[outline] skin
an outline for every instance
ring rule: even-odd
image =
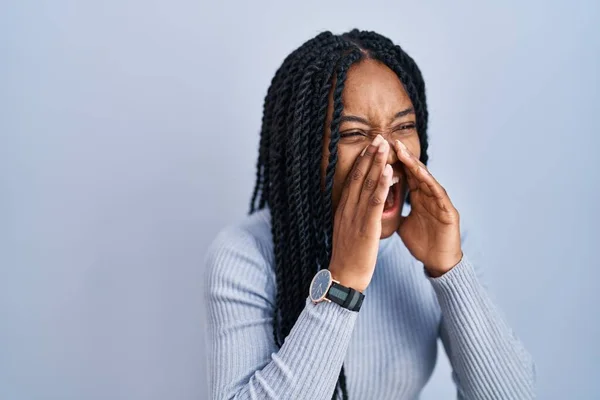
[[[349,69],[342,97],[344,107],[338,145],[338,160],[334,177],[332,200],[335,213],[332,258],[329,268],[334,279],[347,286],[364,291],[370,282],[375,266],[379,240],[397,232],[413,256],[423,263],[430,275],[441,276],[461,260],[459,215],[444,189],[418,159],[421,151],[412,102],[397,75],[382,62],[366,58]],[[383,216],[384,203],[393,175],[400,178],[400,199],[404,198],[409,187],[412,207],[408,217],[401,217],[403,201],[397,213]],[[321,173],[323,182],[329,157],[330,125],[333,110],[331,93],[326,122]]]

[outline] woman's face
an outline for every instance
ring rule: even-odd
[[[380,133],[390,144],[388,163],[393,166],[394,176],[400,177],[400,182],[389,189],[393,194],[387,197],[394,202],[386,204],[382,218],[382,229],[381,238],[389,237],[399,228],[406,190],[404,170],[396,155],[392,145],[395,140],[401,140],[413,154],[420,155],[420,145],[416,127],[416,121],[412,103],[401,82],[395,73],[381,62],[370,59],[365,59],[351,66],[348,72],[342,97],[344,107],[340,127],[340,139],[338,143],[338,159],[334,179],[332,198],[334,212],[339,202],[344,183],[353,166],[356,159],[365,147]],[[321,167],[321,178],[323,184],[329,156],[330,126],[333,110],[332,92],[330,94]]]

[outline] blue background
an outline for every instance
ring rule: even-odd
[[[412,2],[390,1],[217,2],[128,0],[87,2],[62,0],[36,2],[8,0],[0,5],[0,399],[207,399],[204,313],[201,295],[204,251],[219,229],[245,215],[253,185],[263,97],[274,72],[288,53],[323,29],[340,33],[354,27],[376,30],[402,45],[418,62],[426,80],[430,111],[431,169],[450,194],[464,221],[477,231],[487,258],[487,276],[494,298],[537,362],[540,399],[600,399],[600,328],[598,263],[599,229],[600,62],[600,5],[594,1]],[[444,352],[422,399],[455,397]]]

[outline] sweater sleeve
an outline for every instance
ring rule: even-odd
[[[481,281],[481,268],[478,264],[478,249],[463,241],[463,258],[454,268],[438,278],[429,277],[440,304],[442,317],[440,329],[440,336],[453,369],[452,376],[457,388],[458,400],[469,399],[485,400],[514,399],[524,400],[534,398],[535,368],[532,358],[509,326],[498,308],[494,305]]]
[[[304,308],[280,349],[276,347],[273,337],[273,317],[275,306],[276,285],[274,275],[255,237],[244,231],[229,229],[221,232],[211,246],[206,259],[205,296],[208,323],[209,382],[212,399],[316,399],[331,400],[354,327],[358,312],[348,310],[332,302],[313,303],[307,295]]]

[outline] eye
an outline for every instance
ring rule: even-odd
[[[340,139],[349,138],[353,137],[356,140],[360,140],[362,136],[363,137],[365,137],[368,135],[364,132],[360,131],[353,131],[349,132],[346,132],[340,133]]]
[[[410,122],[412,123],[409,123],[401,125],[397,128],[394,130],[410,130],[415,129],[416,125],[417,124]]]
[[[360,131],[350,131],[352,132],[348,132],[340,133],[340,138],[350,137],[357,136],[366,136],[365,133],[364,133]]]

